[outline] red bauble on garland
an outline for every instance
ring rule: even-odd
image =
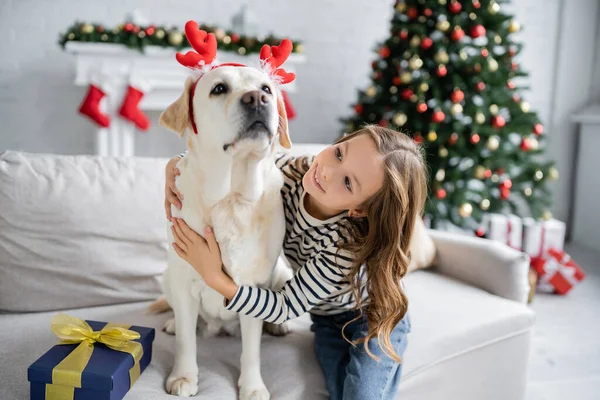
[[[458,103],[464,100],[464,92],[458,89],[456,89],[451,93],[450,97],[451,101],[455,103]]]
[[[465,35],[465,32],[460,27],[456,27],[453,31],[451,35],[451,37],[454,41],[458,41],[462,39]]]
[[[423,113],[428,110],[426,109],[428,108],[426,104],[424,103],[419,103],[417,106],[417,110],[419,113]]]
[[[437,110],[439,111],[434,112],[432,116],[432,121],[435,123],[439,123],[443,122],[445,118],[445,114],[441,111]]]
[[[447,69],[445,65],[439,65],[437,69],[437,75],[440,77],[444,77],[447,73]]]
[[[414,93],[413,92],[410,88],[406,88],[402,91],[401,95],[404,100],[409,100]]]
[[[529,138],[523,138],[521,143],[520,145],[520,149],[523,151],[527,151],[531,150],[532,146],[531,142]]]
[[[445,190],[442,188],[441,188],[436,191],[436,197],[441,200],[445,198],[447,194]]]
[[[410,7],[407,11],[406,15],[407,15],[409,19],[414,19],[418,16],[418,12],[416,8],[414,7]]]
[[[472,27],[471,26],[470,32],[470,36],[473,38],[477,38],[485,35],[486,33],[484,26],[479,24]]]
[[[363,110],[363,108],[362,104],[356,104],[354,107],[356,113],[358,114],[362,114]]]
[[[382,58],[387,58],[390,54],[390,49],[386,46],[384,46],[380,48],[379,53]]]
[[[501,128],[505,126],[506,122],[503,116],[496,116],[492,118],[492,124],[494,128]]]
[[[421,42],[421,48],[424,50],[430,49],[433,44],[433,40],[431,38],[427,37],[428,38],[424,38]]]
[[[457,1],[451,1],[448,8],[451,13],[457,14],[461,11],[462,7],[462,5]]]
[[[476,133],[473,133],[470,138],[470,142],[473,144],[477,144],[480,140],[480,136]]]
[[[477,91],[481,92],[482,91],[484,90],[486,86],[484,82],[481,81],[477,83],[476,86]]]
[[[544,132],[544,128],[542,124],[538,123],[534,125],[533,129],[533,133],[539,136],[540,135]]]

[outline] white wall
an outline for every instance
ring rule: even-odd
[[[182,26],[190,18],[228,27],[231,16],[239,9],[241,2],[234,0],[172,0],[168,2],[155,0],[87,1],[63,0],[0,0],[0,150],[9,149],[70,154],[93,153],[94,127],[76,112],[86,90],[72,86],[73,74],[72,56],[63,52],[56,43],[59,33],[78,19],[113,25],[122,21],[127,12],[138,8],[154,23]],[[356,88],[366,86],[375,43],[387,36],[394,0],[301,0],[295,1],[251,0],[251,7],[261,18],[263,31],[304,40],[308,63],[298,68],[299,92],[290,96],[299,116],[291,125],[293,139],[297,142],[330,142],[336,138],[340,130],[339,117],[349,115],[349,106],[356,98]],[[575,127],[566,121],[575,106],[571,88],[588,87],[580,97],[581,104],[590,97],[591,66],[597,52],[597,0],[521,0],[505,7],[514,13],[524,28],[518,37],[526,44],[520,62],[530,74],[529,84],[532,89],[523,95],[539,113],[550,138],[549,155],[558,160],[562,178],[557,187],[555,216],[566,221],[568,210],[569,177],[572,158],[572,138]],[[147,134],[137,134],[137,153],[141,155],[169,155],[182,149],[178,139],[157,126],[158,113],[152,116],[154,126]]]

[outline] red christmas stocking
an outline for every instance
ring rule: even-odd
[[[90,118],[100,126],[107,128],[110,124],[110,117],[103,113],[100,109],[100,103],[105,95],[104,91],[100,87],[100,85],[91,81],[88,92],[79,109],[80,113]]]
[[[121,116],[135,124],[140,130],[147,131],[150,125],[148,117],[139,109],[139,103],[146,92],[149,88],[146,82],[144,82],[139,79],[135,79],[130,81],[127,92],[119,112]]]

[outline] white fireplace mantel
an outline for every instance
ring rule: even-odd
[[[190,70],[178,64],[175,58],[176,50],[154,46],[146,46],[143,53],[118,44],[68,42],[65,47],[66,51],[75,55],[76,71],[74,84],[78,86],[89,86],[91,73],[98,71],[109,78],[106,100],[102,104],[102,110],[112,118],[109,128],[99,128],[97,132],[96,153],[103,156],[133,156],[135,152],[134,141],[136,126],[119,116],[118,111],[127,89],[129,77],[132,73],[146,80],[151,88],[145,93],[140,105],[141,110],[163,110],[180,96],[186,78],[190,75]],[[220,51],[217,58],[221,62],[235,62],[258,66],[259,55],[255,53],[243,56],[233,52]],[[287,72],[295,72],[296,65],[305,62],[306,56],[292,53],[284,64]],[[285,85],[285,91],[296,92],[296,82]],[[183,49],[183,53],[192,49]]]

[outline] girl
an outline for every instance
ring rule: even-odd
[[[274,323],[281,323],[310,311],[316,354],[323,370],[330,399],[394,399],[400,380],[402,365],[401,358],[406,348],[410,324],[407,314],[408,302],[400,280],[406,274],[409,261],[409,246],[416,219],[420,217],[427,196],[426,170],[420,147],[409,137],[393,130],[377,126],[368,126],[340,139],[313,158],[282,156],[275,161],[285,177],[282,192],[286,220],[286,231],[283,247],[284,253],[295,271],[294,277],[279,291],[247,286],[239,286],[224,273],[219,248],[211,229],[207,227],[204,238],[192,230],[180,219],[174,220],[173,232],[176,241],[173,245],[177,253],[196,269],[208,285],[226,298],[226,308]],[[165,204],[170,218],[170,203],[180,206],[175,187],[176,157],[168,163]]]

